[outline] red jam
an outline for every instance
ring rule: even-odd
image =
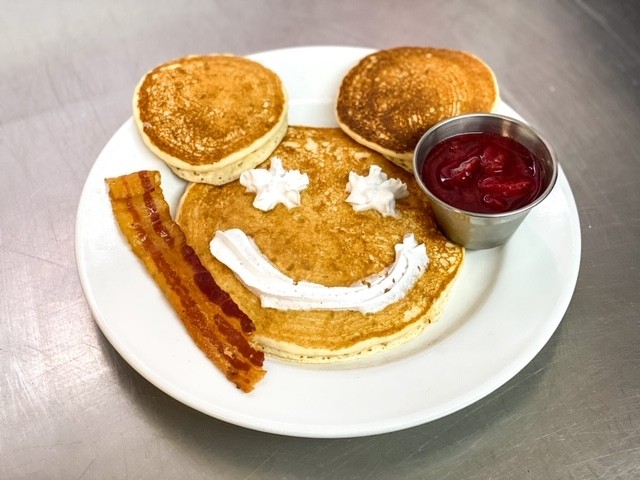
[[[479,213],[497,213],[515,210],[532,202],[541,192],[544,172],[539,159],[525,147],[511,138],[491,133],[465,133],[448,138],[437,144],[428,154],[422,168],[421,176],[428,189],[437,197],[446,203],[462,210]]]

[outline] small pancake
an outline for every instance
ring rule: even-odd
[[[254,193],[247,193],[238,181],[218,187],[202,184],[190,184],[181,200],[177,220],[189,241],[217,282],[256,325],[255,339],[267,353],[284,359],[309,363],[330,362],[364,356],[406,341],[420,333],[426,324],[436,320],[441,313],[449,288],[461,269],[464,253],[462,248],[447,241],[437,228],[431,209],[412,176],[380,155],[358,144],[336,128],[289,127],[287,135],[272,155],[280,158],[285,169],[297,169],[309,176],[309,187],[301,193],[301,206],[289,209],[280,204],[266,213],[253,207]],[[252,238],[262,252],[280,271],[297,281],[305,280],[329,286],[348,286],[389,266],[395,259],[394,245],[402,242],[403,235],[412,232],[419,243],[425,243],[430,260],[428,268],[404,298],[375,313],[364,314],[357,311],[285,311],[261,307],[258,297],[242,284],[232,271],[211,255],[209,244],[216,231],[239,228]],[[371,165],[379,165],[390,178],[398,178],[407,184],[409,196],[396,202],[397,219],[371,210],[358,213],[345,201],[348,194],[345,190],[350,170],[365,176]]]
[[[252,168],[265,160],[277,146],[286,132],[288,103],[285,89],[279,77],[272,71],[258,63],[245,58],[229,55],[204,55],[183,57],[158,66],[143,77],[136,88],[133,98],[133,114],[145,144],[179,176],[189,181],[222,184],[237,179],[242,171]]]
[[[498,105],[498,88],[494,74],[486,64],[472,54],[462,51],[421,47],[399,47],[376,52],[364,58],[348,72],[342,81],[337,100],[336,113],[338,124],[347,134],[360,143],[377,151],[407,170],[412,172],[412,155],[418,141],[427,130],[440,121],[456,115],[471,113],[490,112]]]

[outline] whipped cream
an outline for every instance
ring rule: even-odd
[[[298,170],[285,170],[282,165],[281,159],[277,157],[272,157],[269,169],[253,169],[245,171],[241,174],[239,180],[240,184],[246,187],[246,192],[257,193],[253,203],[254,207],[263,211],[268,211],[274,208],[277,204],[281,203],[289,209],[300,205],[300,192],[308,187],[309,181],[307,174],[303,174]]]
[[[295,281],[278,270],[261,252],[253,240],[240,229],[232,229],[224,231],[217,231],[210,244],[211,253],[220,261],[233,270],[237,277],[255,294],[259,297],[263,307],[285,310],[352,310],[368,313],[376,312],[404,297],[426,269],[429,261],[425,245],[417,243],[413,234],[404,235],[403,242],[395,245],[395,261],[389,266],[379,273],[363,279],[350,286],[342,287],[329,287],[306,281]]]
[[[349,173],[349,180],[346,187],[346,191],[351,193],[345,201],[351,204],[355,211],[359,212],[372,209],[376,210],[384,216],[397,216],[395,208],[395,200],[403,198],[409,195],[406,184],[398,179],[389,179],[379,166],[375,165],[371,165],[367,176],[362,176],[357,174],[353,171]]]

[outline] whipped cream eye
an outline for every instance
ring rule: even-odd
[[[375,165],[371,165],[367,176],[362,176],[352,171],[349,174],[349,180],[346,187],[346,191],[351,194],[345,200],[350,203],[356,212],[360,212],[372,209],[376,210],[384,216],[388,216],[397,217],[398,215],[395,209],[395,200],[407,197],[409,194],[405,183],[397,179],[389,179],[379,166]]]
[[[240,176],[239,180],[240,184],[247,188],[245,192],[256,193],[253,205],[256,208],[263,211],[268,211],[274,208],[279,203],[290,209],[300,205],[301,201],[300,192],[307,188],[309,181],[307,174],[303,174],[298,170],[284,170],[281,159],[277,157],[272,157],[269,169],[253,169],[243,172]]]

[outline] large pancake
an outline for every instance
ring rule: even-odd
[[[256,324],[255,340],[270,354],[295,361],[320,362],[351,358],[376,352],[412,338],[440,315],[449,288],[461,268],[464,252],[462,248],[448,242],[438,229],[426,199],[411,175],[376,153],[355,142],[337,128],[289,127],[287,134],[272,156],[280,158],[285,169],[297,169],[309,175],[309,186],[301,194],[301,206],[289,209],[281,205],[266,213],[253,207],[254,193],[247,193],[237,181],[219,187],[201,184],[190,184],[180,202],[177,219],[189,241],[218,283]],[[405,233],[413,233],[417,241],[425,243],[430,260],[428,268],[405,297],[376,313],[363,314],[356,311],[283,311],[261,307],[258,298],[239,281],[231,270],[214,258],[209,251],[209,244],[216,231],[239,227],[252,238],[264,254],[278,269],[295,280],[305,280],[329,286],[347,286],[382,270],[394,261],[394,244],[401,243]],[[384,217],[376,211],[355,212],[345,200],[347,196],[345,189],[350,170],[364,176],[375,163],[391,178],[398,178],[407,184],[410,196],[396,201],[397,218]]]
[[[245,58],[228,55],[185,56],[158,66],[145,75],[138,84],[133,97],[133,114],[145,144],[172,168],[177,175],[189,181],[221,184],[237,179],[241,172],[263,162],[276,147],[286,132],[287,124],[287,97],[282,82],[275,73],[258,63]]]
[[[485,63],[472,54],[462,51],[421,47],[399,47],[376,52],[364,58],[348,72],[342,81],[337,99],[336,112],[339,125],[346,133],[357,141],[379,152],[407,170],[412,172],[412,155],[418,141],[427,130],[441,120],[457,115],[469,113],[490,112],[496,107],[498,100],[498,88],[493,72]]]

